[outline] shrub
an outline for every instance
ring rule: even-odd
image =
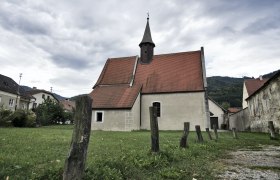
[[[11,110],[7,110],[2,107],[0,107],[0,126],[5,126],[5,127],[13,125],[11,123],[10,116],[12,115],[12,111]]]
[[[26,127],[35,127],[36,125],[36,114],[34,112],[30,111],[28,111],[26,115]]]
[[[15,127],[25,127],[26,125],[27,118],[27,114],[24,110],[18,109],[20,110],[16,110],[11,116],[11,119],[12,123],[14,126]]]

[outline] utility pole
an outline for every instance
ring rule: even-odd
[[[22,75],[22,73],[20,73],[19,76],[19,82],[17,90],[17,95],[16,99],[15,110],[17,110],[17,106],[19,93],[20,84]]]
[[[50,87],[50,91],[52,92],[53,91],[53,87]]]

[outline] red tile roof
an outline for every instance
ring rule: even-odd
[[[129,84],[133,77],[133,72],[136,60],[136,56],[119,58],[108,59],[101,74],[90,95],[93,99],[93,108],[131,108],[136,98],[140,91],[140,87],[142,87],[141,93],[163,93],[186,92],[204,91],[202,66],[201,57],[201,51],[193,51],[189,52],[185,52],[169,54],[154,55],[151,63],[142,65],[139,59],[137,64],[133,86],[129,88]]]
[[[242,108],[236,107],[230,107],[229,109],[228,107],[228,112],[231,113],[235,113],[240,111],[241,109],[242,111]]]
[[[75,102],[69,100],[63,99],[65,100],[61,100],[60,103],[63,107],[63,109],[67,111],[72,112],[75,107]]]
[[[122,84],[126,84],[130,83],[132,76],[133,71],[135,62],[136,60],[136,56],[131,56],[133,57],[114,58],[112,58],[108,59],[98,80],[95,86],[98,85],[107,85]]]
[[[201,62],[200,51],[194,51],[192,52],[188,52],[169,54],[155,55],[151,63],[149,64],[138,64],[135,79],[135,83],[142,84],[143,86],[142,93],[152,93],[171,92],[202,91],[204,90],[203,81]]]
[[[259,80],[261,79],[259,78],[255,79],[246,79],[245,82],[244,80],[245,84],[248,94],[248,96],[250,96],[257,90],[262,86],[263,86],[265,82],[267,82],[268,79],[264,78],[266,79]]]
[[[141,86],[137,86],[137,85],[130,87],[128,86],[130,85],[117,85],[115,86],[99,86],[94,89],[90,94],[90,95],[93,99],[93,108],[100,109],[124,108],[131,108],[133,105],[137,97],[140,92]]]

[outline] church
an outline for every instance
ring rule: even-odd
[[[154,55],[155,42],[153,42],[148,17],[142,41],[140,43],[140,58],[138,55],[126,57],[109,58],[106,62],[102,71],[90,95],[93,99],[92,112],[92,130],[118,131],[146,130],[150,129],[150,121],[149,106],[157,106],[158,125],[160,130],[182,130],[184,122],[190,122],[190,130],[195,130],[195,125],[200,125],[202,130],[210,126],[209,109],[207,95],[207,87],[204,54],[203,46],[200,50],[185,52],[180,52],[168,54],[162,54]]]

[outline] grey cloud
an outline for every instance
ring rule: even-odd
[[[275,29],[276,29],[280,28],[280,16],[270,16],[265,18],[259,19],[250,24],[245,28],[244,27],[243,32],[250,34],[256,34],[260,33],[264,31]]]
[[[57,78],[54,78],[49,80],[50,82],[51,83],[55,85],[58,84],[61,86],[65,86],[74,85],[77,87],[80,85],[83,86],[81,85],[87,84],[91,84],[92,82],[93,81],[83,78],[79,78],[80,74],[76,73],[78,74],[72,74],[68,76],[61,76]]]
[[[53,55],[52,58],[53,62],[57,65],[64,68],[79,69],[83,69],[89,67],[89,63],[86,60],[72,54],[55,54],[57,55]]]

